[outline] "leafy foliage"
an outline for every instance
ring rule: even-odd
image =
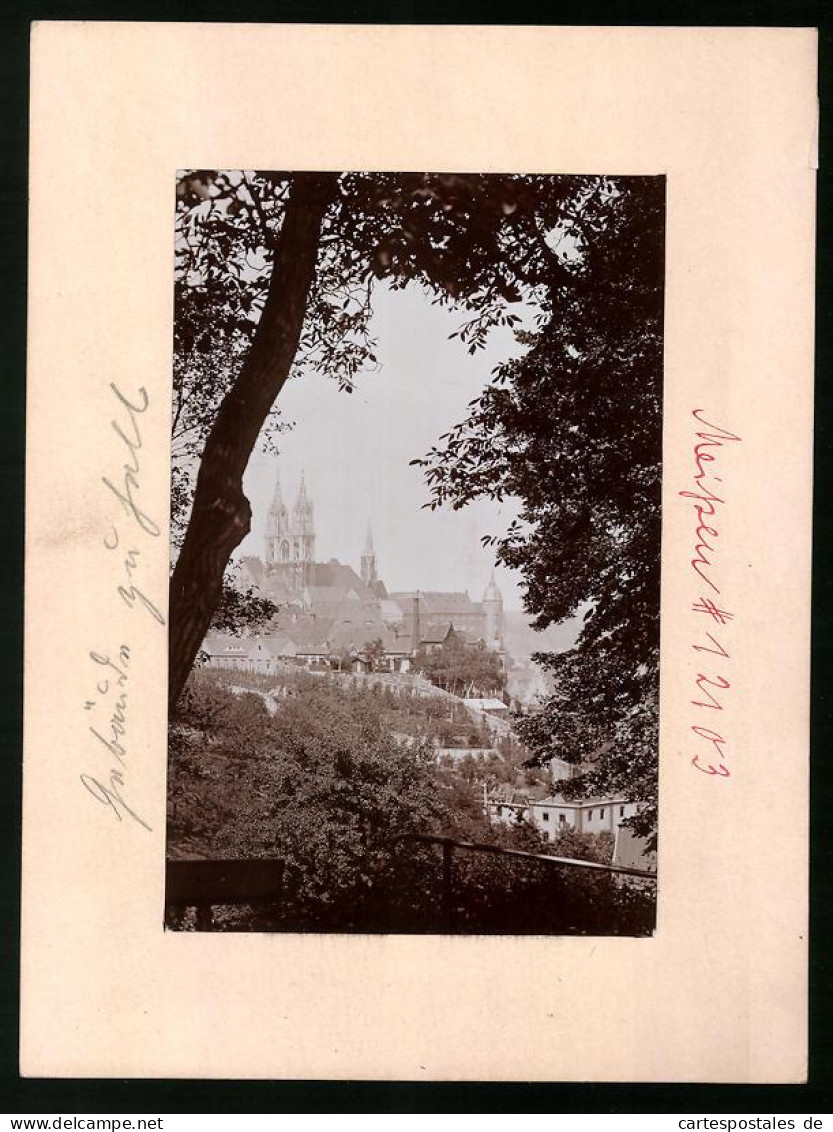
[[[237,570],[232,566],[231,575],[225,579],[220,603],[214,613],[210,627],[217,632],[239,635],[268,625],[278,611],[278,606],[270,600],[261,596],[250,586],[241,587],[237,578]]]
[[[363,646],[361,656],[366,662],[371,672],[378,670],[384,660],[386,654],[384,644],[380,637]]]
[[[632,824],[637,833],[653,836],[656,828],[659,652],[660,496],[664,200],[661,179],[617,180],[573,261],[574,282],[553,297],[549,318],[536,333],[524,332],[527,354],[502,366],[469,413],[421,463],[431,487],[433,505],[463,506],[473,498],[515,496],[524,504],[519,519],[497,543],[498,559],[524,573],[526,606],[542,629],[584,609],[584,625],[576,649],[535,658],[553,673],[557,690],[540,712],[519,720],[518,731],[543,762],[555,755],[580,766],[582,772],[564,787],[573,796],[620,793],[646,804]]]
[[[430,743],[404,744],[395,740],[385,720],[391,702],[383,693],[351,690],[303,674],[285,684],[273,716],[258,693],[232,694],[208,673],[197,673],[190,680],[170,733],[168,851],[229,858],[279,858],[286,862],[280,904],[258,912],[225,910],[218,926],[227,929],[302,930],[437,931],[452,925],[458,930],[535,931],[650,931],[653,913],[650,900],[643,900],[635,913],[608,877],[567,877],[545,864],[461,850],[455,853],[452,889],[444,891],[438,849],[410,837],[428,834],[539,853],[546,850],[537,832],[524,822],[514,827],[489,826],[472,783],[449,767],[437,767]]]
[[[460,342],[475,354],[495,326],[513,326],[527,353],[498,370],[464,422],[446,435],[424,461],[434,505],[464,506],[473,497],[521,498],[522,519],[497,542],[498,557],[525,574],[527,607],[543,627],[585,610],[584,632],[573,652],[541,658],[558,682],[556,694],[517,728],[542,762],[555,753],[582,768],[564,788],[577,794],[615,791],[646,802],[634,829],[654,831],[659,661],[659,490],[662,321],[662,184],[660,180],[495,175],[342,173],[315,240],[315,281],[302,300],[303,324],[292,374],[319,372],[350,393],[361,370],[378,365],[369,330],[373,284],[420,285],[434,301],[461,310]],[[455,772],[433,766],[426,748],[402,746],[379,721],[375,706],[345,698],[308,707],[306,693],[272,719],[257,696],[199,705],[191,688],[172,736],[172,831],[232,855],[284,854],[295,880],[294,924],[331,925],[350,907],[353,924],[380,912],[376,894],[386,890],[385,917],[419,924],[422,906],[396,904],[394,877],[412,868],[414,884],[400,891],[430,892],[437,852],[397,849],[393,830],[479,830],[478,839],[531,838],[535,831],[489,829]],[[178,546],[194,490],[191,461],[202,453],[224,396],[233,392],[261,319],[293,187],[292,174],[193,171],[179,179],[174,387],[174,545]],[[550,906],[552,878],[534,873],[520,890],[504,860],[472,857],[457,879],[483,899],[462,899],[455,915],[469,926],[506,923],[509,894]],[[209,623],[200,595],[210,592],[248,521],[234,482],[216,510],[234,518],[212,557],[211,576],[180,577],[181,601],[172,620],[172,655],[180,635]],[[213,617],[221,625],[266,615],[229,584]],[[288,423],[266,405],[262,443],[271,443]],[[607,916],[618,891],[603,878],[592,878]],[[446,656],[435,680],[460,688],[458,671]],[[189,643],[179,668],[186,673],[193,653]]]
[[[537,304],[539,326],[576,284],[578,255],[603,229],[613,188],[608,178],[423,173],[319,175],[323,219],[305,230],[304,248],[286,244],[287,221],[301,180],[310,191],[310,175],[192,170],[181,175],[177,189],[174,400],[173,546],[181,549],[171,588],[170,699],[175,703],[221,592],[221,578],[234,548],[249,528],[249,509],[242,495],[241,472],[255,431],[267,446],[288,422],[281,420],[273,400],[290,374],[322,373],[351,393],[358,373],[378,364],[369,328],[374,282],[382,278],[395,288],[416,283],[437,303],[452,304],[464,314],[458,337],[471,354],[483,346],[493,326],[520,326],[516,304]],[[275,267],[302,260],[315,263],[313,284],[266,306]],[[279,326],[296,326],[299,311],[303,316],[295,357],[265,362]],[[242,375],[263,365],[271,374],[270,395],[261,401],[255,388],[238,397]],[[214,427],[223,418],[223,439],[212,445]],[[193,475],[193,459],[203,453],[199,479]],[[227,440],[239,437],[239,460]],[[296,242],[303,226],[292,227]]]
[[[415,281],[431,293],[437,302],[454,304],[469,314],[457,334],[470,353],[483,345],[492,326],[519,324],[520,316],[507,308],[522,299],[545,298],[555,281],[572,284],[572,276],[555,247],[570,230],[572,246],[591,231],[595,214],[587,200],[603,182],[600,178],[491,175],[345,173],[340,176],[338,195],[324,222],[314,288],[308,306],[294,373],[324,373],[350,392],[360,371],[378,364],[369,332],[373,283],[383,277],[399,288]],[[270,274],[270,260],[279,236],[293,176],[281,173],[193,171],[182,174],[177,186],[173,429],[175,457],[198,454],[222,397],[230,388],[248,349],[264,305]],[[272,438],[282,422],[273,408],[264,439]],[[575,218],[583,201],[581,225]]]
[[[453,634],[435,651],[420,650],[414,660],[414,667],[435,685],[459,696],[476,695],[491,695],[502,692],[506,678],[498,654],[491,650],[481,641],[469,643],[457,634]]]
[[[172,778],[179,788],[171,793],[170,835],[210,845],[213,856],[280,857],[287,862],[288,890],[284,915],[301,917],[309,927],[326,920],[327,911],[339,893],[348,901],[357,900],[372,881],[379,845],[388,842],[393,833],[416,831],[430,825],[440,812],[440,803],[430,788],[429,753],[421,748],[403,750],[381,728],[379,717],[360,701],[310,678],[272,717],[258,696],[231,697],[219,689],[220,708],[206,726],[205,698],[213,698],[208,684],[191,681],[179,732],[199,721],[201,737],[172,753]],[[199,807],[189,803],[188,783],[199,777]],[[193,750],[208,742],[201,760]]]
[[[605,864],[611,863],[613,855],[613,839],[607,831],[595,834],[578,831],[568,824],[558,830],[558,835],[551,844],[553,855],[575,859],[587,860]]]

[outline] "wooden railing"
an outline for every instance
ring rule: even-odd
[[[393,839],[396,841],[412,841],[442,845],[444,856],[458,849],[489,853],[499,855],[539,860],[555,866],[580,868],[600,872],[614,873],[639,877],[656,881],[658,875],[654,871],[606,864],[582,859],[559,857],[547,854],[509,849],[485,843],[464,842],[441,836],[417,834],[407,834]]]
[[[213,925],[212,907],[218,905],[268,905],[279,900],[283,881],[284,861],[279,859],[237,859],[233,860],[170,860],[166,862],[166,923],[191,906],[196,909],[196,926],[201,929],[209,928]]]
[[[189,908],[196,909],[196,927],[202,931],[213,926],[213,907],[219,905],[241,905],[264,906],[279,903],[284,877],[284,862],[280,859],[234,859],[230,860],[169,860],[166,864],[166,923],[170,925]],[[649,882],[656,882],[657,874],[653,871],[512,849],[484,843],[465,842],[437,835],[405,834],[393,839],[394,843],[409,842],[436,845],[441,848],[441,914],[445,930],[454,930],[454,903],[453,854],[458,851],[482,853],[536,861],[551,867],[583,870],[634,877]]]
[[[580,859],[559,857],[547,854],[509,849],[486,843],[465,842],[443,836],[418,834],[407,834],[393,839],[397,841],[439,845],[442,852],[441,916],[444,930],[452,933],[455,929],[456,912],[454,900],[453,853],[458,850],[475,852],[542,862],[552,867],[574,869],[635,877],[650,882],[657,882],[656,872]]]

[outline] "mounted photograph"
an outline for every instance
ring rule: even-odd
[[[657,895],[665,180],[664,176],[199,170],[178,172],[175,185],[173,390],[171,412],[171,545],[165,926],[172,931],[649,936],[655,931]]]

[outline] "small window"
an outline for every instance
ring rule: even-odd
[[[542,816],[544,821],[549,821],[550,819],[550,815],[548,811],[543,811],[543,812]]]
[[[593,817],[593,809],[589,810],[587,815],[588,821],[592,821]]]
[[[603,807],[600,811],[600,816],[599,814],[600,819],[604,819],[605,814],[605,810]]]
[[[620,817],[624,817],[625,813],[625,806],[623,805],[621,806],[620,807]]]
[[[566,818],[564,814],[560,812],[559,817],[559,824],[563,826],[564,825],[566,824]]]

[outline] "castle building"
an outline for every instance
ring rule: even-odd
[[[486,622],[484,610],[481,603],[473,601],[467,592],[431,591],[398,591],[390,593],[388,597],[393,606],[393,611],[390,616],[393,623],[398,623],[401,632],[411,632],[414,610],[418,608],[422,631],[451,624],[457,632],[463,634],[469,641],[486,640]]]

